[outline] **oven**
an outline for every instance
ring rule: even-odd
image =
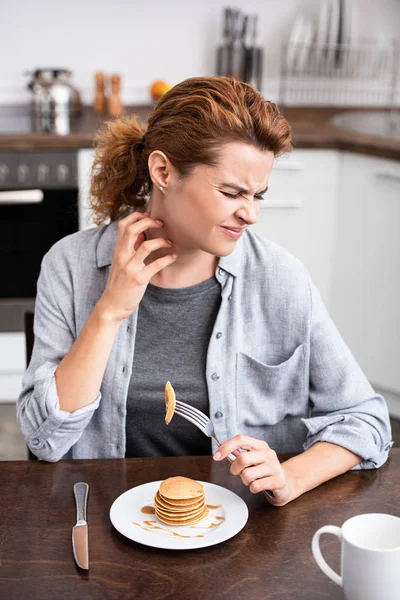
[[[0,332],[24,332],[24,312],[34,309],[37,281],[43,256],[56,241],[79,229],[77,152],[35,152],[0,152],[0,263],[2,271],[0,281]]]

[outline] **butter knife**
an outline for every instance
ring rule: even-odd
[[[74,559],[78,566],[82,569],[89,570],[88,541],[88,528],[86,518],[86,510],[89,487],[87,483],[79,482],[74,485],[73,489],[76,503],[77,515],[77,522],[72,531],[72,544]]]

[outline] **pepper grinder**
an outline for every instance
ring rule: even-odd
[[[95,72],[95,97],[93,107],[95,112],[99,114],[106,112],[107,102],[105,92],[105,76],[103,72]]]
[[[108,115],[112,117],[120,116],[123,112],[123,107],[120,96],[121,78],[119,75],[115,74],[111,76],[111,93],[108,100]]]

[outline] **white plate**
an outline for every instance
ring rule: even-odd
[[[304,26],[304,17],[302,13],[299,13],[295,18],[291,31],[287,47],[286,62],[286,67],[289,73],[295,69],[296,63],[296,57],[299,49],[299,45],[302,39]]]
[[[142,514],[142,508],[146,506],[154,507],[153,499],[162,481],[154,481],[130,489],[118,497],[111,506],[110,513],[110,519],[113,525],[121,534],[134,541],[142,544],[158,548],[181,550],[201,548],[217,544],[229,539],[238,533],[246,524],[248,517],[248,510],[244,501],[234,493],[227,489],[217,485],[200,481],[205,490],[207,505],[215,508],[209,508],[209,514],[204,519],[192,526],[169,526],[159,521],[154,514]]]
[[[338,0],[331,0],[330,24],[328,38],[329,43],[328,52],[328,59],[327,63],[330,68],[334,67],[336,62],[336,55],[338,38],[339,22],[339,5]]]
[[[325,58],[327,55],[327,46],[329,33],[330,23],[330,13],[331,9],[330,0],[321,0],[317,33],[317,61],[318,67],[325,68]]]
[[[303,73],[307,66],[309,60],[311,45],[313,43],[315,28],[314,20],[311,19],[311,17],[305,17],[303,23],[303,28],[301,42],[299,46],[297,61],[297,72]]]

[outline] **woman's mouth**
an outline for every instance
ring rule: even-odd
[[[235,240],[239,239],[245,230],[245,228],[230,228],[222,226],[220,226],[221,230],[230,238]]]

